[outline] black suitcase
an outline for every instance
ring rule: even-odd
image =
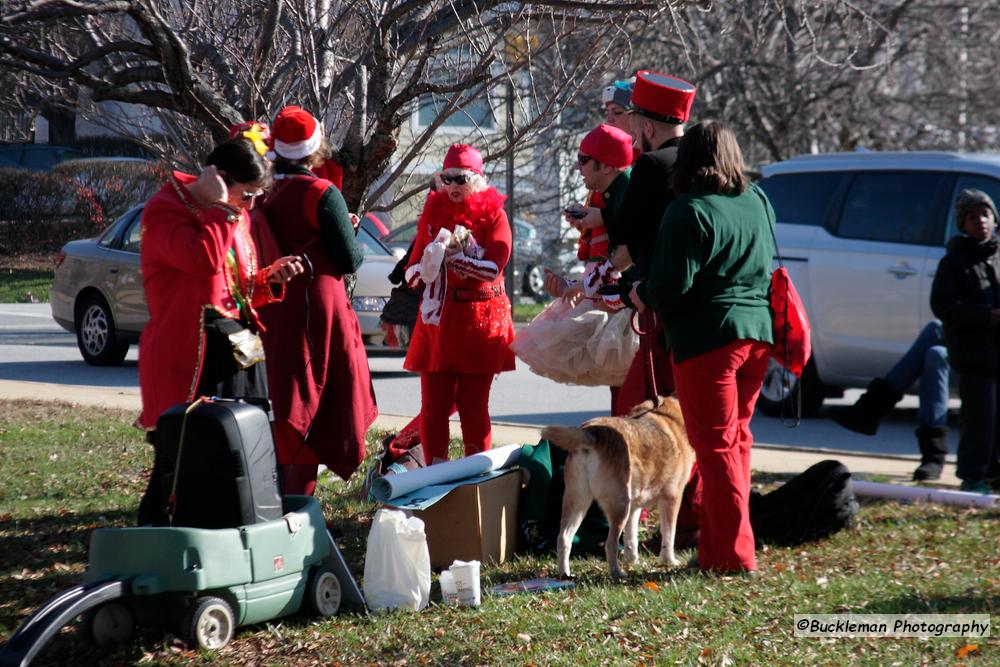
[[[277,477],[275,452],[268,414],[259,407],[239,400],[213,399],[200,403],[184,417],[190,404],[179,404],[165,411],[157,421],[154,470],[150,490],[158,498],[147,505],[150,509],[155,506],[154,517],[139,522],[166,525],[168,519],[161,511],[168,506],[176,468],[178,477],[172,525],[177,527],[230,528],[278,519],[282,516],[282,506]],[[178,449],[183,428],[184,442],[180,452],[180,465],[177,469]]]

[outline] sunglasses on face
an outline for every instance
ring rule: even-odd
[[[578,157],[578,162],[581,166],[585,165],[593,159],[592,157],[587,155],[579,154]]]
[[[467,176],[459,174],[461,175],[442,175],[441,180],[444,185],[449,185],[453,184],[460,185],[465,185],[467,182]]]
[[[251,191],[253,192],[247,191],[241,193],[241,201],[250,201],[265,194],[263,190]]]

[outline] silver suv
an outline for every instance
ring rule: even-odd
[[[961,189],[976,187],[1000,202],[1000,154],[966,154],[935,152],[860,152],[799,156],[764,168],[761,185],[773,204],[777,218],[777,236],[780,252],[804,301],[812,327],[813,356],[801,380],[791,391],[801,391],[803,415],[815,413],[825,397],[842,395],[844,388],[864,387],[874,378],[884,375],[905,352],[923,326],[933,317],[928,302],[933,276],[948,239],[955,234],[954,201]],[[764,382],[758,406],[766,414],[779,414],[788,392],[783,390],[782,369],[773,363]]]

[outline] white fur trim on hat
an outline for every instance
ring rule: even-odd
[[[313,134],[307,139],[303,141],[286,143],[276,138],[274,140],[274,150],[278,155],[287,159],[295,160],[304,158],[314,153],[320,148],[322,141],[322,131],[320,123],[317,121]]]

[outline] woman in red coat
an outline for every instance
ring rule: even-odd
[[[272,127],[275,154],[275,185],[262,206],[281,251],[303,256],[307,276],[289,287],[284,302],[267,313],[265,344],[271,369],[270,386],[275,416],[276,452],[283,473],[284,493],[313,494],[319,462],[344,479],[348,479],[365,457],[365,433],[378,414],[360,327],[345,290],[344,275],[357,271],[363,259],[363,251],[355,236],[352,218],[338,189],[309,170],[323,161],[326,153],[320,123],[308,112],[293,105],[280,110]]]
[[[484,181],[481,154],[469,145],[453,144],[445,158],[441,175],[442,189],[429,195],[420,219],[406,279],[412,285],[424,283],[419,317],[408,350],[404,368],[421,373],[421,415],[420,434],[427,463],[448,457],[449,430],[448,421],[453,404],[458,406],[466,455],[490,449],[491,429],[488,407],[489,394],[494,374],[515,369],[514,354],[508,347],[514,336],[509,301],[504,291],[503,272],[511,253],[512,233],[503,208],[504,197]]]
[[[243,329],[262,331],[256,308],[282,299],[285,283],[303,270],[297,257],[281,257],[268,266],[260,266],[250,227],[249,210],[270,179],[270,166],[247,139],[235,138],[221,144],[207,157],[205,170],[198,177],[176,172],[157,194],[148,201],[143,211],[140,262],[150,319],[141,336],[139,367],[142,409],[139,424],[152,432],[159,416],[167,408],[202,395],[267,398],[267,378],[263,361],[244,367],[236,363],[228,334]],[[159,498],[150,496],[158,488],[153,480],[140,506],[140,523],[156,520],[154,514],[162,509]]]
[[[207,165],[199,177],[176,172],[143,209],[141,267],[150,317],[140,340],[139,371],[143,408],[139,421],[148,431],[155,428],[157,418],[165,409],[203,394],[235,396],[239,395],[219,391],[222,385],[235,382],[255,384],[255,374],[263,371],[263,366],[237,369],[229,347],[216,357],[215,323],[226,318],[259,332],[258,307],[281,300],[285,282],[303,271],[297,257],[281,257],[269,266],[259,266],[248,213],[270,178],[269,166],[248,141],[239,137],[220,144],[207,159]],[[246,387],[257,392],[246,395],[267,397],[267,385]]]

